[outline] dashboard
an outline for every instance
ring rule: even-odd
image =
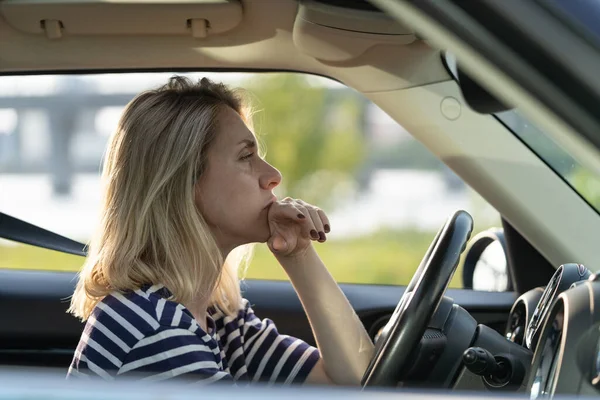
[[[600,278],[581,265],[573,263],[561,265],[544,288],[537,288],[526,293],[517,299],[511,310],[505,333],[505,338],[534,352],[525,388],[529,391],[531,400],[551,397],[555,394],[573,394],[598,396],[600,384]]]

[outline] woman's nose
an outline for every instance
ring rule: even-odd
[[[282,177],[280,172],[274,167],[266,162],[265,161],[266,166],[265,170],[261,176],[260,181],[260,187],[266,190],[271,190],[280,184]]]

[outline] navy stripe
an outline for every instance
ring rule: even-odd
[[[160,320],[160,324],[164,326],[171,326],[172,321],[175,313],[177,304],[175,304],[172,302],[167,301],[164,306]]]
[[[91,347],[87,346],[84,353],[85,357],[91,362],[99,367],[111,375],[115,375],[119,367],[115,365],[101,354]]]
[[[261,380],[269,379],[287,349],[294,344],[298,346],[288,357],[278,374],[277,381],[282,382],[287,379],[306,350],[315,352],[304,362],[293,382],[303,382],[318,360],[320,356],[315,349],[295,338],[284,338],[265,361],[266,353],[280,336],[271,320],[258,320],[246,299],[236,319],[224,324],[225,316],[217,310],[209,310],[217,332],[223,331],[218,344],[215,339],[205,340],[208,334],[198,327],[195,333],[190,332],[191,326],[196,325],[192,315],[186,308],[181,309],[181,318],[175,327],[171,326],[178,304],[171,301],[165,301],[160,321],[156,320],[156,307],[165,290],[148,293],[148,298],[133,292],[125,294],[126,298],[146,312],[145,318],[140,315],[138,309],[132,309],[113,296],[108,296],[102,301],[102,305],[118,315],[139,331],[138,337],[134,336],[131,331],[97,306],[93,312],[94,318],[90,319],[84,329],[87,336],[103,348],[102,353],[94,349],[82,339],[78,345],[76,355],[71,364],[72,370],[95,376],[86,362],[78,358],[77,354],[84,354],[88,361],[113,377],[118,369],[111,360],[123,365],[124,370],[116,376],[143,376],[167,373],[175,369],[188,367],[193,369],[181,375],[192,380],[214,379],[216,373],[221,376],[228,366],[230,375],[225,375],[230,382],[236,374],[245,368],[249,371],[240,375],[238,379],[244,381],[257,370],[262,362],[266,361],[261,374]],[[95,320],[132,349],[127,352],[98,328]],[[158,338],[154,335],[172,333],[173,336],[150,343],[145,342]],[[247,359],[250,352],[255,353],[249,366]],[[193,345],[201,348],[193,350],[184,347]],[[232,357],[237,351],[238,356],[231,364]],[[174,355],[179,349],[187,353]],[[268,327],[272,327],[268,334],[264,335]],[[166,351],[170,351],[172,355],[168,358]],[[226,342],[231,334],[231,342]],[[71,373],[68,377],[77,377]]]
[[[291,383],[297,384],[304,383],[304,382],[320,358],[319,352],[315,349],[306,361],[305,361],[300,370]]]
[[[261,362],[269,349],[278,335],[275,329],[274,329],[267,334],[264,334],[262,330],[256,333],[259,337],[256,338],[252,344],[251,348],[245,349],[249,353],[254,350],[253,357],[247,367],[250,375],[254,377]],[[262,340],[262,341],[256,349],[257,343]],[[266,324],[267,327],[269,324]]]
[[[195,334],[186,335],[176,334],[178,335],[163,339],[156,342],[142,345],[131,350],[128,357],[132,359],[138,359],[155,353],[169,350],[188,345],[204,345],[210,348],[211,350],[217,348],[216,342],[211,343],[211,342],[206,343]],[[167,333],[172,329],[166,329],[162,328],[154,334],[144,339],[145,341],[156,336],[161,333]]]
[[[309,346],[302,342],[299,346],[294,349],[289,357],[284,364],[281,371],[276,379],[277,382],[284,382],[287,378],[292,372],[296,365],[298,361],[309,347]],[[305,368],[301,369],[302,374],[298,373],[298,376],[293,380],[297,383],[298,381],[303,382],[306,377],[314,365],[309,365],[310,369],[307,373]]]
[[[143,332],[154,329],[145,319],[130,308],[117,299],[109,295],[104,303],[111,308],[125,319],[140,331]],[[147,301],[138,295],[134,293],[133,295],[143,300]],[[128,300],[133,300],[130,296]],[[149,315],[153,316],[154,313]]]
[[[279,343],[273,352],[270,356],[263,370],[262,369],[260,380],[269,380],[276,366],[281,358],[288,347],[294,343],[298,339],[286,338]],[[267,351],[268,349],[272,346],[268,346]],[[261,359],[262,362],[262,356]]]
[[[234,363],[229,365],[231,373],[235,376],[240,369],[245,365],[245,358],[243,354],[243,353],[233,362]],[[227,357],[230,359],[231,355],[234,351],[227,353]]]
[[[93,340],[99,344],[106,350],[114,356],[120,360],[124,359],[126,357],[127,353],[111,339],[109,338],[102,332],[95,328],[89,337]]]
[[[217,356],[208,352],[189,352],[177,356],[158,361],[138,367],[130,371],[155,372],[163,372],[195,363],[204,361],[214,363],[214,367],[206,367],[202,369],[192,371],[198,373],[207,373],[209,370],[212,375],[219,370],[216,367]],[[126,364],[130,364],[133,360],[128,359]],[[163,351],[159,351],[154,354],[159,354]]]
[[[123,341],[127,346],[132,347],[138,342],[138,339],[130,332],[118,322],[105,312],[96,307],[95,318],[110,331]],[[89,321],[87,326],[91,326],[92,331],[89,331],[88,335],[91,335],[93,331],[98,330]]]

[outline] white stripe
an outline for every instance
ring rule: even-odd
[[[79,359],[82,361],[86,362],[87,366],[90,370],[106,380],[114,380],[114,377],[109,374],[104,370],[92,362],[91,362],[82,354]]]
[[[238,380],[245,374],[247,374],[247,368],[245,364],[235,373],[234,380]]]
[[[250,352],[246,358],[246,364],[249,364],[258,349],[263,342],[268,336],[269,333],[274,329],[274,325],[270,325],[264,330],[259,332],[248,341],[244,346],[247,350],[251,344],[252,348]],[[259,338],[252,346],[252,343],[258,336]]]
[[[141,297],[146,298],[144,299],[149,300],[149,294],[145,292],[140,289],[138,289],[133,292],[137,294]]]
[[[203,345],[187,345],[162,352],[157,354],[133,361],[133,362],[123,365],[117,373],[121,374],[131,370],[175,357],[184,354],[194,352],[207,352],[211,353],[211,349],[207,346]],[[205,361],[212,366],[217,366],[216,362],[212,361]]]
[[[149,288],[148,288],[146,292],[150,294],[151,293],[153,293],[165,287],[161,284],[157,284],[155,285],[154,285]]]
[[[223,327],[216,333],[218,333],[220,337],[224,337],[226,332],[226,325],[234,321],[234,319],[230,317],[227,317],[223,318]],[[241,320],[238,320],[238,326],[242,326],[243,324],[243,320],[239,319]],[[219,318],[220,317],[215,317],[215,315],[213,315],[213,320],[216,322]]]
[[[201,361],[179,367],[154,375],[145,377],[140,380],[150,380],[154,381],[167,379],[190,372],[196,371],[208,368],[216,368],[216,363],[209,361]]]
[[[86,333],[83,333],[81,339],[85,343],[90,347],[95,350],[108,360],[114,365],[118,368],[120,368],[122,364],[120,360],[108,351],[101,345],[97,342],[89,337]]]
[[[195,319],[192,319],[191,322],[190,327],[187,329],[191,332],[195,333],[198,329],[199,326],[198,325]]]
[[[135,349],[151,344],[155,343],[159,341],[173,337],[180,336],[190,336],[192,337],[196,335],[186,330],[180,329],[167,329],[169,330],[162,331],[151,336],[146,337],[138,342],[134,347]]]
[[[75,349],[74,354],[74,359],[77,360],[81,360],[81,357],[84,357],[80,350],[79,349],[79,345],[78,348]]]
[[[222,379],[230,375],[224,372],[219,371],[214,374],[208,378],[196,381],[195,383],[205,385]]]
[[[281,372],[281,370],[287,361],[294,350],[299,346],[301,342],[300,340],[296,340],[287,348],[278,362],[274,369],[269,382],[272,383],[276,382],[278,377]]]
[[[221,351],[221,350],[218,346],[212,349],[213,354],[218,355],[220,355]]]
[[[121,294],[116,292],[112,295],[116,298],[123,304],[129,308],[148,323],[155,330],[159,328],[160,324],[156,320],[156,318],[147,313],[147,312],[138,305],[128,299]]]
[[[228,363],[230,366],[233,365],[238,357],[243,354],[243,347],[239,346],[231,355],[232,356],[228,358]]]
[[[240,336],[240,334],[239,330],[235,330],[229,334],[226,339],[226,346],[228,347],[230,343],[232,343],[236,338]]]
[[[164,298],[160,298],[157,303],[156,311],[157,315],[157,318],[160,322],[166,301]]]
[[[308,358],[316,349],[312,348],[308,348],[300,358],[292,370],[290,374],[287,378],[284,384],[290,384],[296,376]]]
[[[94,317],[96,316],[91,316],[88,321],[90,322],[92,326],[102,333],[111,340],[118,346],[127,353],[130,351],[130,347],[101,323]]]
[[[180,304],[179,303],[176,307],[176,308],[172,321],[171,325],[174,326],[178,326],[180,322],[182,315],[182,310],[183,306]]]
[[[79,378],[90,379],[91,379],[90,376],[84,373],[79,371],[75,368],[72,367],[74,366],[70,366],[68,370],[67,379],[70,379],[71,376]]]
[[[200,338],[205,342],[211,342],[213,338],[210,335],[206,334]]]
[[[268,350],[262,358],[254,376],[252,381],[256,382],[261,376],[263,371],[270,359],[272,355],[280,343],[283,339],[281,336],[277,336]]]
[[[248,322],[245,322],[243,328],[243,335],[246,336],[248,332],[250,327],[260,327],[260,325],[264,322],[262,321],[256,317],[255,318]]]
[[[138,340],[141,340],[144,336],[141,332],[110,307],[102,302],[100,302],[96,305],[105,312],[117,322],[130,333]]]

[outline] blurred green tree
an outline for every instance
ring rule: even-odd
[[[579,192],[581,196],[591,204],[596,210],[600,210],[600,179],[596,174],[589,170],[578,165],[577,165],[571,173],[568,180],[575,189]]]
[[[282,172],[283,179],[279,194],[285,196],[300,197],[311,203],[325,205],[340,187],[346,187],[352,180],[353,173],[362,163],[365,153],[364,120],[366,101],[359,95],[350,89],[344,88],[331,88],[316,83],[305,75],[293,73],[256,75],[244,85],[250,93],[255,112],[253,120],[255,132],[266,151],[265,158]]]

